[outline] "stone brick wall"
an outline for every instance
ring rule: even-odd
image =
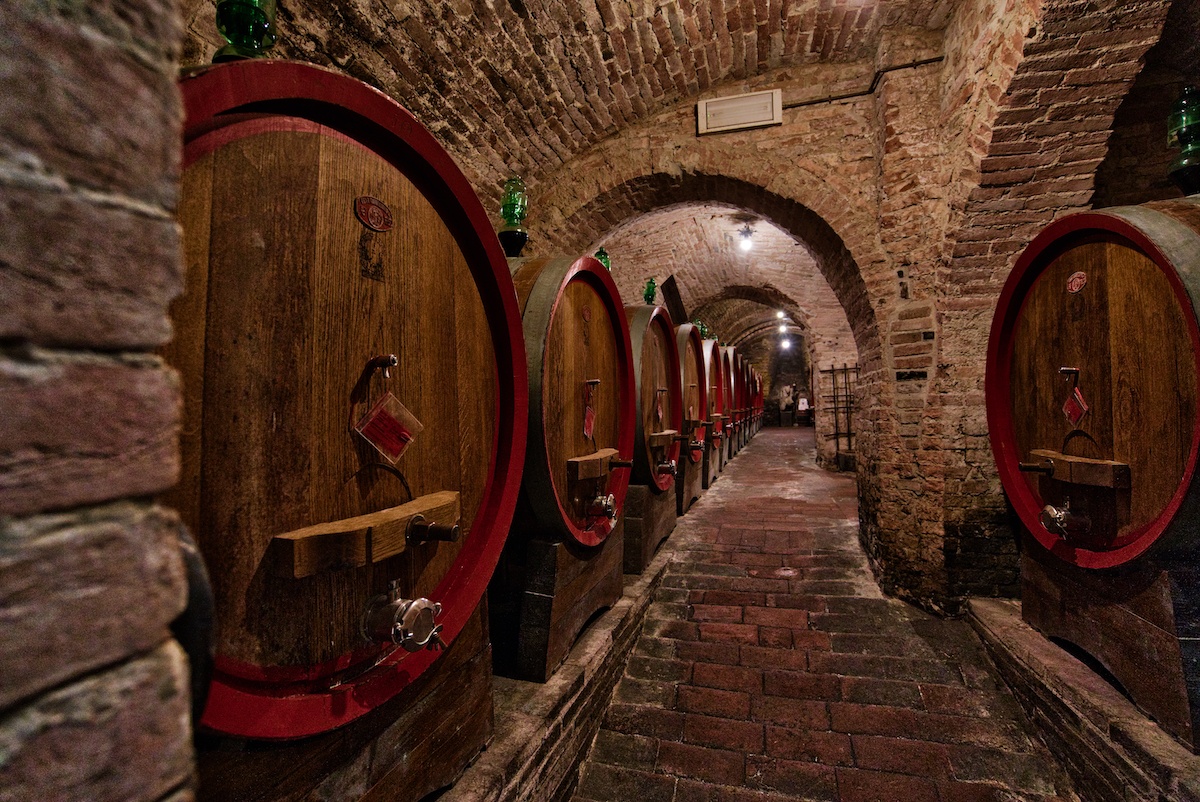
[[[1047,223],[1067,213],[1088,208],[1093,193],[1095,173],[1107,153],[1114,115],[1141,69],[1140,60],[1159,37],[1169,2],[1099,2],[1086,5],[1048,1],[1029,6],[1041,16],[1025,31],[1023,47],[1018,47],[1016,28],[1011,43],[996,57],[997,64],[1013,64],[1011,80],[995,84],[989,94],[996,109],[978,183],[965,197],[959,224],[950,239],[953,251],[940,270],[938,325],[942,344],[934,392],[936,401],[925,429],[941,449],[943,462],[944,560],[948,593],[955,595],[1011,592],[1016,583],[1015,534],[991,457],[984,406],[984,349],[999,291],[1020,252]]]
[[[178,470],[179,391],[175,375],[153,353],[171,334],[165,307],[181,287],[177,229],[173,216],[178,180],[180,109],[174,82],[182,28],[173,2],[132,0],[113,4],[11,2],[0,12],[0,234],[0,631],[0,800],[184,800],[191,797],[192,761],[187,662],[166,629],[185,604],[186,580],[178,548],[178,519],[148,498],[175,483]]]
[[[1163,27],[1162,38],[1145,55],[1145,65],[1116,112],[1107,153],[1096,174],[1096,184],[1091,206],[1097,208],[1133,204],[1178,197],[1182,194],[1169,179],[1170,164],[1179,152],[1168,147],[1164,132],[1167,115],[1185,85],[1200,85],[1200,10],[1196,3],[1177,2],[1172,4]]]

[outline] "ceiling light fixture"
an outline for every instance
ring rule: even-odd
[[[785,315],[784,311],[780,310],[776,312],[776,318],[782,320],[785,316]]]
[[[780,345],[781,349],[785,350],[789,350],[791,346],[791,342],[790,339],[784,339],[780,341]]]
[[[779,333],[783,334],[787,332],[788,328],[787,324],[780,324],[779,329]]]
[[[739,232],[740,239],[739,246],[742,251],[748,251],[753,247],[753,243],[752,239],[753,235],[753,231],[747,223]]]

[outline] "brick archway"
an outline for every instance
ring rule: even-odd
[[[984,406],[984,345],[1001,284],[1027,243],[1052,219],[1091,207],[1096,172],[1107,153],[1116,111],[1140,73],[1144,54],[1158,41],[1171,0],[1106,0],[1090,4],[1086,18],[1070,0],[1042,0],[1039,20],[1012,57],[1015,67],[986,130],[988,143],[979,162],[979,182],[964,194],[957,229],[948,242],[951,252],[938,272],[938,327],[945,347],[931,391],[930,425],[923,428],[928,447],[938,447],[941,463],[936,468],[942,489],[942,552],[947,596],[1011,594],[1017,591],[1016,537],[991,457]],[[880,538],[873,541],[873,557],[892,583],[915,586],[920,582]]]
[[[794,197],[785,196],[744,179],[724,175],[689,172],[648,171],[585,196],[578,185],[548,182],[547,194],[535,199],[537,203],[556,209],[569,208],[574,210],[546,233],[551,247],[574,253],[631,218],[669,205],[714,202],[747,210],[789,233],[807,248],[847,316],[862,362],[877,359],[880,353],[879,334],[870,294],[858,262],[843,238],[823,216]],[[864,237],[858,245],[874,261],[883,259],[869,239]],[[824,190],[824,198],[832,197],[827,185],[817,182]]]

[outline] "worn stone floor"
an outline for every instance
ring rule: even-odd
[[[965,621],[938,619],[880,593],[858,542],[854,476],[825,472],[814,465],[812,429],[767,429],[742,450],[703,499],[681,520],[668,545],[675,553],[595,742],[583,765],[574,799],[580,802],[783,802],[788,799],[851,802],[994,802],[1078,800],[1068,781],[1039,742],[1028,733],[1019,710]]]

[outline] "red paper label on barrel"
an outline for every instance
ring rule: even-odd
[[[594,434],[594,428],[596,416],[595,410],[592,406],[588,405],[585,409],[583,427],[585,437],[591,439]]]
[[[1079,388],[1075,387],[1065,403],[1062,409],[1067,419],[1074,428],[1078,428],[1080,423],[1089,410],[1089,408]]]
[[[384,395],[359,421],[355,427],[356,431],[384,457],[393,464],[398,461],[415,437],[424,428],[419,422],[390,391]]]

